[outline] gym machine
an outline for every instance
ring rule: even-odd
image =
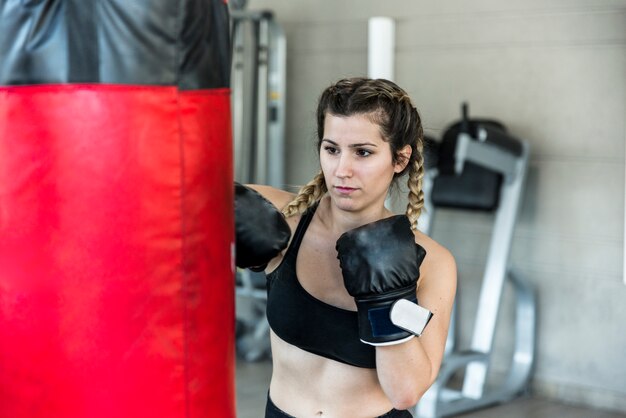
[[[231,24],[233,49],[232,66],[232,110],[235,168],[235,179],[242,183],[266,184],[279,188],[284,188],[284,148],[286,81],[286,39],[283,31],[270,11],[244,11],[245,3],[240,1],[231,3]],[[237,318],[237,353],[249,362],[269,356],[269,326],[265,317],[266,293],[265,273],[238,269],[236,276]]]
[[[529,155],[528,142],[512,137],[498,121],[483,119],[468,119],[467,104],[462,105],[462,121],[455,123],[446,130],[440,143],[428,141],[426,158],[428,166],[423,182],[426,209],[419,221],[419,228],[429,235],[437,208],[491,212],[495,216],[477,309],[470,349],[460,350],[456,347],[457,308],[454,309],[443,362],[437,379],[415,408],[414,416],[424,418],[449,416],[511,400],[526,390],[533,367],[536,332],[536,311],[534,290],[526,280],[513,272],[509,266],[509,255],[526,175]],[[509,370],[503,383],[491,389],[489,381],[495,331],[505,282],[512,284],[515,296],[514,350]],[[463,377],[461,389],[456,388],[451,382],[460,371]]]
[[[282,29],[274,19],[273,14],[269,11],[256,11],[234,10],[231,12],[232,24],[233,55],[232,60],[232,105],[233,133],[235,153],[235,177],[239,182],[266,184],[276,187],[283,187],[284,179],[284,142],[286,74],[286,40]]]

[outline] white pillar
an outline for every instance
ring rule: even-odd
[[[395,76],[394,71],[395,35],[395,21],[389,17],[371,17],[368,23],[368,78],[382,78],[394,81]]]

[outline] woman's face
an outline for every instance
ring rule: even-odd
[[[345,117],[336,116],[327,113],[324,125],[324,134],[320,149],[320,160],[328,191],[333,203],[340,209],[352,212],[357,212],[373,208],[382,208],[389,188],[395,173],[400,173],[407,163],[393,163],[390,144],[383,140],[378,125],[370,121],[369,117],[362,115],[356,115]],[[408,152],[410,157],[410,146],[402,152]]]

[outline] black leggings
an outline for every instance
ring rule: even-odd
[[[297,418],[288,414],[281,410],[273,403],[268,394],[267,402],[266,405],[265,418]],[[394,409],[380,416],[379,418],[413,418],[410,412],[406,410],[401,411]]]

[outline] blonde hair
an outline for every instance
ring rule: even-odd
[[[391,81],[382,79],[370,79],[357,77],[341,80],[325,89],[320,97],[317,110],[317,132],[318,138],[317,147],[319,151],[323,137],[323,131],[326,115],[348,116],[358,114],[368,116],[372,122],[379,126],[383,139],[390,144],[394,165],[403,157],[400,151],[408,145],[411,147],[411,155],[404,170],[394,176],[394,180],[409,172],[407,184],[409,191],[406,215],[409,219],[413,228],[417,228],[417,221],[424,205],[424,194],[422,190],[422,181],[424,176],[423,139],[423,129],[419,114],[405,91]],[[321,199],[327,191],[324,175],[321,171],[308,183],[302,187],[295,198],[283,208],[282,212],[287,217],[301,214]]]
[[[424,166],[424,161],[422,153],[424,146],[420,146],[421,150],[417,151],[420,153],[419,158],[415,159],[409,168],[409,174],[407,182],[407,185],[409,189],[408,200],[406,211],[406,215],[409,219],[413,230],[417,228],[418,219],[424,206],[424,193],[422,189],[422,184],[425,171]]]
[[[301,188],[295,198],[281,210],[285,217],[289,217],[301,214],[305,212],[310,207],[320,200],[327,191],[325,180],[323,173],[320,171],[311,181]]]

